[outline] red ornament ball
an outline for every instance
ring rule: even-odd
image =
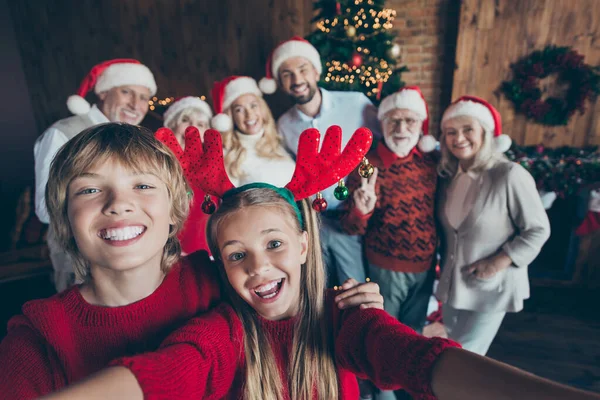
[[[312,207],[315,211],[320,212],[325,211],[327,207],[327,202],[324,198],[320,197],[318,197],[313,201],[312,206]]]
[[[205,214],[213,214],[216,210],[216,205],[209,196],[206,196],[201,206],[202,210]]]
[[[353,66],[357,67],[357,68],[361,66],[363,63],[363,59],[361,55],[357,53],[354,53],[354,54],[351,61]]]

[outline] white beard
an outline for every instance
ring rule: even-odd
[[[419,134],[411,134],[409,138],[404,140],[398,141],[393,141],[393,135],[384,135],[384,140],[389,149],[393,152],[398,156],[402,158],[407,156],[418,143],[420,136]]]

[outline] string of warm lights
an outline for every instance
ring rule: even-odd
[[[150,100],[148,101],[150,110],[153,111],[158,107],[167,107],[176,99],[173,97],[167,97],[163,99],[159,99],[159,98],[155,96]],[[206,101],[206,96],[199,96],[200,100]]]
[[[336,17],[332,19],[327,19],[317,22],[316,27],[324,33],[330,33],[332,28],[334,28],[339,24],[341,19],[343,19],[343,24],[345,28],[352,26],[356,29],[363,28],[369,28],[369,21],[366,21],[367,17],[366,9],[362,8],[354,15],[352,25],[348,18]],[[378,12],[373,9],[369,9],[368,13],[371,17],[373,21],[371,24],[373,29],[379,29],[390,30],[393,26],[393,21],[396,15],[396,11],[392,9],[384,9]],[[376,32],[369,34],[361,34],[359,38],[360,40],[377,35],[380,32]],[[347,8],[346,12],[351,12],[351,8]],[[355,4],[359,4],[357,1]]]
[[[371,50],[365,45],[359,45],[364,41],[385,33],[392,29],[396,14],[395,10],[386,8],[377,10],[372,8],[376,3],[372,0],[353,0],[354,5],[360,8],[350,15],[354,11],[349,7],[345,7],[346,15],[342,15],[342,10],[338,9],[338,16],[322,19],[316,23],[317,30],[328,35],[328,40],[342,42],[350,39],[358,45],[351,61],[340,61],[334,60],[326,62],[326,72],[324,80],[329,83],[343,83],[351,85],[357,83],[365,87],[369,96],[379,93],[383,84],[387,82],[394,73],[387,60],[371,56]],[[332,34],[332,30],[339,32],[340,28],[344,29],[346,33],[345,38]],[[400,48],[396,48],[392,51],[398,52]],[[396,53],[391,53],[392,57],[396,57]]]

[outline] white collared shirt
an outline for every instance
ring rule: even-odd
[[[445,212],[449,223],[456,231],[467,216],[469,212],[473,207],[477,194],[477,183],[480,177],[479,173],[472,171],[465,171],[459,166],[458,170],[447,191],[447,200],[445,206]]]
[[[69,139],[65,132],[58,129],[54,124],[47,129],[36,141],[34,145],[35,175],[35,212],[40,221],[47,224],[50,222],[45,200],[45,192],[51,163],[57,152]],[[110,122],[106,116],[94,104],[85,116],[93,123],[89,127],[99,124]]]
[[[324,135],[328,127],[335,125],[342,127],[342,148],[347,143],[357,128],[364,127],[370,129],[375,137],[380,137],[380,124],[377,118],[377,109],[362,92],[329,91],[319,87],[322,98],[321,107],[318,114],[313,118],[303,113],[297,105],[290,109],[280,117],[277,124],[278,132],[283,138],[287,149],[293,154],[297,154],[299,137],[303,131],[309,128],[316,128]],[[338,207],[340,203],[333,195],[333,191],[337,185],[336,184],[322,193],[328,204],[328,209],[332,210]]]

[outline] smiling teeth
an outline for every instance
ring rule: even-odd
[[[268,291],[272,289],[278,285],[281,281],[281,279],[280,279],[276,281],[272,281],[272,282],[261,286],[255,289],[254,288],[255,292],[260,293]]]
[[[132,239],[138,236],[144,232],[144,228],[140,226],[130,226],[132,227],[127,227],[115,229],[105,229],[100,232],[100,237],[106,240],[117,241],[122,241]]]

